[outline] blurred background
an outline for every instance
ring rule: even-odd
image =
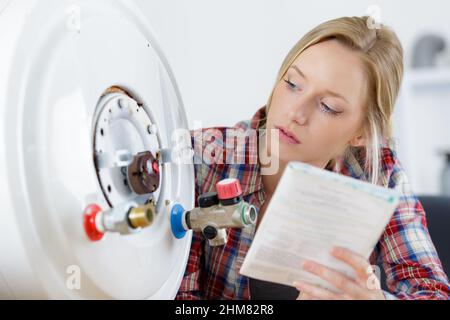
[[[149,19],[167,56],[179,85],[186,109],[190,127],[230,126],[243,119],[250,119],[257,109],[265,104],[275,80],[277,71],[290,48],[309,30],[324,21],[343,16],[360,16],[369,14],[380,18],[382,22],[393,28],[399,37],[405,50],[405,77],[394,115],[394,133],[399,157],[405,168],[415,191],[422,195],[437,195],[450,194],[450,142],[450,21],[448,17],[450,2],[442,0],[419,1],[415,0],[379,1],[351,0],[341,1],[321,0],[309,1],[287,0],[230,0],[226,1],[194,0],[188,1],[176,0],[158,1],[136,0]]]

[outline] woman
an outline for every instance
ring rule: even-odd
[[[355,280],[310,260],[299,267],[320,277],[340,290],[340,295],[306,283],[296,283],[300,299],[448,299],[450,289],[448,281],[427,230],[424,210],[409,186],[403,169],[390,143],[391,135],[391,117],[403,76],[403,51],[397,36],[385,26],[374,29],[370,28],[368,16],[337,19],[323,23],[304,36],[292,49],[283,62],[274,88],[266,106],[260,109],[250,121],[239,122],[233,129],[247,131],[262,129],[269,133],[276,129],[277,135],[265,134],[254,143],[251,134],[241,141],[239,155],[243,162],[234,162],[223,150],[227,148],[230,134],[228,128],[213,128],[194,131],[192,136],[195,147],[196,195],[214,190],[215,184],[226,177],[235,177],[241,181],[245,199],[259,210],[257,227],[229,230],[228,244],[218,247],[210,247],[201,235],[194,232],[188,265],[176,299],[250,299],[249,279],[238,273],[262,217],[286,165],[290,161],[299,161],[386,187],[398,189],[402,194],[401,201],[368,261],[344,248],[335,248],[330,254],[352,267],[357,275]],[[386,274],[389,292],[383,291],[378,286],[369,288],[367,269],[381,259]],[[271,170],[271,165],[262,160],[263,153],[278,161],[278,170]],[[279,148],[274,148],[274,139],[279,139]],[[199,147],[198,138],[203,139]]]

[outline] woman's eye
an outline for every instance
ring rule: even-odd
[[[331,108],[327,105],[325,103],[321,102],[320,104],[321,106],[321,110],[326,113],[334,116],[340,114],[341,112],[336,111]]]
[[[290,80],[286,79],[284,80],[291,89],[295,89],[298,88],[296,84],[292,83]]]

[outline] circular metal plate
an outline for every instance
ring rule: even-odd
[[[134,156],[142,152],[149,151],[155,156],[160,149],[157,126],[152,119],[150,112],[151,108],[139,103],[133,98],[122,92],[111,92],[103,95],[97,106],[97,111],[94,117],[94,155],[100,184],[108,204],[112,206],[131,200],[141,203],[145,203],[149,199],[149,195],[140,196],[133,192],[127,177],[127,169]],[[160,192],[159,188],[151,195],[158,204]],[[159,172],[163,174],[160,164]]]

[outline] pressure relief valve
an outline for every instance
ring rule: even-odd
[[[97,241],[101,240],[106,232],[113,232],[125,235],[135,234],[139,232],[143,229],[152,225],[156,216],[156,209],[154,201],[150,200],[149,202],[143,205],[139,205],[132,201],[121,204],[107,210],[102,210],[100,206],[94,203],[87,206],[83,215],[83,224],[87,237],[92,241]]]
[[[183,238],[188,230],[192,230],[195,232],[201,232],[208,241],[211,246],[219,246],[227,243],[227,228],[243,228],[256,223],[257,215],[255,207],[244,201],[241,186],[238,179],[225,179],[216,184],[216,192],[210,192],[200,195],[198,199],[198,206],[191,210],[186,211],[181,204],[176,203],[172,206],[171,213],[171,222],[172,232],[175,237],[179,239]]]

